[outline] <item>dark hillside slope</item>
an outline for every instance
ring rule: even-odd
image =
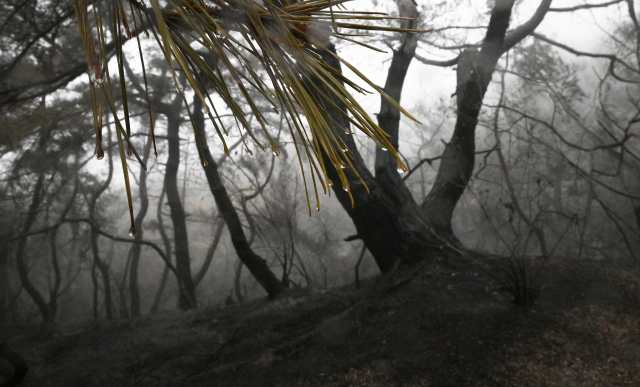
[[[399,270],[381,279],[370,280],[362,290],[341,289],[320,293],[294,292],[273,301],[257,300],[245,304],[169,313],[127,321],[89,323],[52,334],[29,328],[16,331],[10,344],[28,359],[31,371],[22,385],[36,387],[63,386],[436,386],[640,386],[640,291],[638,271],[606,263],[549,262],[542,272],[539,301],[531,307],[514,307],[508,293],[475,262],[462,264],[425,263],[418,267]],[[494,261],[490,267],[509,267],[506,261]]]

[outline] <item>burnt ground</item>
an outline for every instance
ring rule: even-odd
[[[491,262],[450,260],[422,264],[367,281],[359,291],[351,287],[322,292],[294,291],[273,301],[255,300],[244,304],[182,312],[176,311],[132,320],[100,321],[50,330],[23,327],[12,332],[9,344],[25,356],[31,369],[22,386],[368,386],[640,386],[640,270],[611,263],[559,261],[547,262],[539,275],[537,302],[530,306],[514,306],[511,295],[497,279],[511,272],[509,261],[495,259]]]

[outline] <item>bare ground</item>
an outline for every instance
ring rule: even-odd
[[[512,297],[494,277],[506,275],[499,268],[510,270],[510,264],[502,259],[480,265],[478,259],[464,262],[448,259],[399,270],[387,276],[369,280],[361,290],[346,288],[323,292],[294,291],[274,301],[260,300],[218,308],[203,308],[187,312],[176,311],[133,320],[101,321],[57,329],[56,333],[32,327],[16,329],[8,343],[26,357],[31,369],[22,386],[65,386],[443,386],[640,386],[640,279],[639,270],[609,263],[560,261],[546,263],[541,273],[537,303],[526,307],[513,306]]]

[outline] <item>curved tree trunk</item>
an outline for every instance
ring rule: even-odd
[[[28,268],[25,259],[25,253],[28,236],[26,235],[29,231],[36,219],[38,209],[41,203],[44,186],[44,182],[46,174],[44,169],[39,172],[37,180],[34,187],[34,191],[31,203],[28,210],[27,217],[23,226],[22,231],[23,236],[19,240],[16,252],[16,261],[17,271],[22,285],[35,303],[39,310],[45,323],[52,323],[55,319],[55,311],[51,310],[50,304],[46,301],[44,297],[28,277]],[[44,153],[52,131],[57,123],[53,122],[47,129],[43,130],[38,145],[38,151]]]
[[[27,236],[23,236],[19,240],[16,252],[17,271],[22,285],[36,304],[40,312],[45,323],[53,323],[55,316],[50,309],[48,303],[29,279],[28,276],[28,270],[24,255],[26,248]],[[22,234],[27,234],[35,220],[38,208],[40,204],[44,181],[45,173],[41,172],[39,175],[34,188],[34,193],[31,204],[29,208],[27,218],[22,230]]]
[[[378,149],[376,153],[375,178],[367,169],[351,136],[341,128],[349,128],[347,120],[331,108],[327,108],[328,116],[337,123],[335,132],[348,146],[353,157],[352,163],[362,179],[358,178],[354,172],[347,170],[346,174],[354,201],[353,205],[349,194],[339,189],[335,191],[336,196],[354,223],[358,234],[372,254],[382,272],[390,271],[396,264],[432,257],[433,253],[445,247],[457,248],[462,246],[453,233],[451,223],[454,209],[469,181],[474,167],[475,149],[475,131],[483,99],[498,61],[502,54],[533,32],[543,19],[550,6],[551,0],[542,0],[537,10],[530,20],[507,34],[514,0],[496,0],[485,37],[479,51],[473,48],[468,49],[456,59],[458,76],[457,94],[458,102],[458,115],[453,135],[442,156],[435,184],[419,206],[414,199],[398,173],[395,161],[389,153]],[[406,73],[415,52],[417,37],[405,33],[398,48],[394,52],[384,91],[399,102]],[[383,100],[378,118],[379,127],[392,136],[391,143],[397,150],[400,114],[395,108]],[[400,16],[415,18],[418,11],[410,0],[398,0]],[[328,64],[340,71],[340,63],[327,51],[319,53]],[[334,181],[340,181],[334,168],[327,168],[328,177]],[[334,100],[335,105],[344,110],[343,104]],[[405,27],[411,27],[410,21],[403,21]],[[329,52],[336,49],[331,45],[326,45]],[[324,151],[325,164],[331,165]],[[370,189],[368,193],[364,184]]]
[[[210,152],[209,149],[204,128],[204,114],[202,111],[202,101],[196,97],[194,99],[193,117],[198,134],[208,166],[203,167],[209,186],[219,211],[226,223],[231,237],[232,243],[237,253],[239,258],[265,290],[271,299],[281,292],[285,288],[268,266],[267,262],[264,259],[254,252],[247,240],[238,214],[223,184],[219,174],[217,164]]]
[[[504,52],[504,40],[509,24],[513,0],[502,0],[497,2],[491,17],[485,38],[478,54],[474,49],[467,49],[460,58],[458,65],[457,105],[458,111],[454,132],[443,153],[435,183],[431,190],[422,203],[422,208],[436,228],[438,232],[448,236],[453,236],[451,221],[454,209],[468,183],[474,168],[475,152],[475,132],[483,99],[499,58]]]
[[[96,270],[99,270],[102,277],[105,296],[104,302],[105,308],[105,317],[108,319],[113,319],[114,315],[109,265],[100,258],[100,254],[98,242],[98,234],[93,226],[91,227],[90,234],[90,241],[93,258],[93,263],[91,271],[92,281],[94,286],[93,293],[93,306],[94,318],[99,318],[98,302],[99,290],[98,280]],[[107,189],[111,181],[113,174],[113,161],[111,153],[111,134],[109,126],[108,133],[109,142],[108,147],[109,170],[107,180],[95,191],[90,200],[89,205],[89,218],[93,225],[97,223],[96,214],[96,210],[97,202],[102,193]]]
[[[430,224],[399,175],[395,159],[391,154],[380,149],[376,150],[375,177],[368,171],[351,135],[338,127],[335,132],[347,145],[353,158],[352,163],[365,184],[350,170],[345,170],[353,200],[353,206],[348,192],[338,189],[334,190],[336,196],[354,223],[359,236],[373,256],[380,270],[385,273],[401,262],[423,259],[430,256],[434,248],[440,248],[440,244],[430,230]],[[384,91],[395,100],[399,101],[408,67],[415,53],[417,42],[417,36],[405,33],[399,47],[394,52]],[[390,142],[398,150],[398,133],[400,114],[398,110],[382,98],[381,111],[378,117],[379,126],[391,136]],[[409,0],[400,3],[401,17],[417,17],[417,9]],[[349,128],[349,122],[334,109],[327,108],[328,113],[333,121],[338,123],[343,128]],[[334,68],[341,70],[340,62],[329,52],[320,52],[324,60]],[[328,177],[333,181],[339,181],[336,171],[330,167],[327,171]],[[341,101],[333,100],[337,107],[343,108]],[[325,165],[331,165],[324,152]],[[328,51],[335,51],[335,47],[328,45]]]
[[[131,316],[136,317],[140,315],[140,298],[138,284],[138,269],[142,245],[139,243],[134,243],[131,248],[131,260],[129,268],[129,287]],[[149,202],[147,190],[147,171],[141,167],[139,181],[140,207],[135,219],[135,224],[140,225],[142,224],[148,210]],[[149,135],[143,151],[143,162],[147,164],[150,154],[152,142],[152,137]],[[143,239],[144,227],[139,227],[135,236],[135,241],[140,241]]]
[[[348,128],[348,121],[334,109],[326,108],[331,120],[341,125],[334,132],[344,141],[353,157],[351,162],[362,178],[362,182],[352,170],[344,170],[350,185],[350,191],[353,196],[353,207],[350,194],[339,188],[334,191],[337,198],[354,223],[359,236],[372,254],[382,272],[389,271],[397,264],[404,260],[420,259],[429,256],[429,249],[435,245],[435,241],[429,230],[429,225],[410,193],[399,178],[394,161],[393,171],[389,171],[383,161],[377,161],[379,174],[376,179],[367,168],[357,149],[353,137],[340,128]],[[333,67],[340,70],[340,63],[328,52],[320,53],[325,61]],[[331,181],[340,181],[334,168],[329,167],[326,172]],[[322,151],[325,164],[331,165],[327,155]],[[337,107],[343,108],[341,101],[333,100]],[[328,50],[336,50],[330,44]],[[322,84],[317,84],[322,91]]]
[[[167,130],[168,156],[165,173],[164,186],[170,210],[173,225],[176,262],[176,267],[179,277],[179,308],[183,310],[197,307],[194,284],[191,272],[188,239],[185,212],[181,202],[177,182],[177,177],[180,160],[180,145],[179,130],[182,120],[181,113],[181,96],[177,96],[171,104],[168,111],[163,112],[167,118]]]

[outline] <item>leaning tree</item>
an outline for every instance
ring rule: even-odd
[[[422,59],[425,63],[443,66],[457,66],[457,117],[454,131],[441,157],[436,181],[428,194],[419,200],[415,199],[401,177],[406,167],[397,154],[401,111],[408,115],[398,104],[409,65],[414,58],[419,39],[417,24],[419,13],[416,4],[408,0],[397,0],[400,27],[357,24],[347,19],[366,20],[388,18],[374,13],[346,11],[342,6],[346,1],[266,2],[262,5],[251,1],[206,2],[202,1],[170,2],[163,8],[157,0],[148,6],[135,0],[129,0],[130,17],[121,2],[112,2],[111,8],[88,7],[82,0],[75,0],[76,10],[87,59],[95,110],[101,109],[103,98],[110,107],[118,127],[117,133],[126,180],[125,145],[128,141],[129,129],[122,61],[118,59],[121,92],[124,96],[124,113],[121,121],[114,106],[104,28],[97,28],[97,42],[93,39],[91,19],[102,27],[102,14],[111,15],[112,33],[117,43],[126,37],[139,36],[140,27],[152,32],[169,63],[176,88],[186,103],[186,92],[193,93],[202,107],[196,114],[205,113],[210,119],[225,149],[224,127],[213,100],[220,101],[232,111],[241,129],[264,149],[247,122],[247,115],[235,100],[222,73],[229,72],[269,141],[268,146],[275,155],[280,152],[269,136],[265,116],[249,92],[256,93],[285,117],[300,159],[305,155],[310,161],[305,176],[311,180],[317,196],[317,183],[325,190],[336,184],[335,194],[356,227],[357,235],[371,252],[383,273],[399,263],[426,258],[445,246],[461,247],[450,226],[454,208],[468,184],[474,167],[476,129],[483,100],[499,60],[505,53],[534,32],[550,9],[551,0],[543,0],[529,20],[515,28],[509,28],[515,0],[495,0],[486,30],[480,44],[468,44],[451,60],[439,62]],[[385,85],[380,89],[336,53],[334,39],[355,41],[346,33],[347,29],[394,30],[403,35],[395,48]],[[341,66],[346,66],[382,96],[381,109],[375,124],[346,89],[364,90],[343,74]],[[352,128],[363,131],[379,146],[373,172],[367,168],[353,138]],[[205,168],[207,163],[204,134],[194,122],[194,132]],[[122,58],[121,44],[116,44],[116,57]],[[250,59],[259,62],[260,70],[254,68]],[[100,124],[96,121],[96,132],[99,140]],[[177,69],[187,77],[182,82]],[[195,114],[188,110],[192,122]]]
[[[456,66],[456,121],[454,131],[441,156],[435,183],[426,197],[415,199],[401,176],[407,168],[398,155],[400,116],[407,113],[398,104],[407,72],[420,43],[419,10],[411,0],[397,0],[400,27],[378,26],[374,22],[391,18],[372,12],[353,12],[343,7],[346,1],[322,0],[295,2],[266,0],[263,4],[242,0],[216,1],[192,0],[179,2],[151,0],[149,5],[136,0],[87,3],[82,0],[74,0],[75,10],[85,53],[96,120],[96,147],[98,155],[102,155],[100,111],[107,106],[113,115],[131,212],[131,233],[136,234],[127,172],[127,152],[142,161],[129,141],[130,129],[122,46],[127,39],[139,39],[143,33],[156,40],[171,70],[170,75],[192,123],[201,158],[206,172],[210,160],[200,117],[207,115],[226,152],[225,134],[229,129],[224,124],[217,109],[225,105],[235,117],[238,128],[260,148],[279,154],[280,150],[270,136],[264,110],[258,107],[257,99],[269,105],[275,114],[282,114],[293,139],[305,180],[314,189],[306,195],[313,198],[319,190],[335,189],[334,193],[355,225],[358,239],[362,239],[384,273],[399,263],[427,258],[444,247],[461,247],[452,230],[453,212],[472,175],[476,153],[475,140],[479,114],[496,66],[503,55],[534,32],[549,12],[572,10],[551,8],[551,0],[542,0],[529,20],[515,27],[511,26],[514,0],[495,0],[481,41],[458,45],[452,59],[443,61],[420,58],[423,63],[438,66]],[[380,88],[337,54],[334,41],[339,40],[357,43],[350,31],[355,29],[397,31],[401,37],[395,46],[385,86]],[[381,110],[375,123],[345,88],[364,91],[355,81],[342,74],[342,67],[346,67],[382,96]],[[353,138],[354,130],[362,131],[378,145],[374,170],[367,168]],[[247,119],[248,114],[254,115],[267,140],[261,144]],[[228,83],[237,88],[249,109],[242,109]],[[109,74],[109,60],[116,55],[118,79]],[[193,112],[186,100],[191,95],[200,107]],[[278,293],[279,285],[271,288],[259,279],[269,294]],[[118,95],[122,96],[122,110],[113,102]],[[615,2],[581,8],[609,5]]]

